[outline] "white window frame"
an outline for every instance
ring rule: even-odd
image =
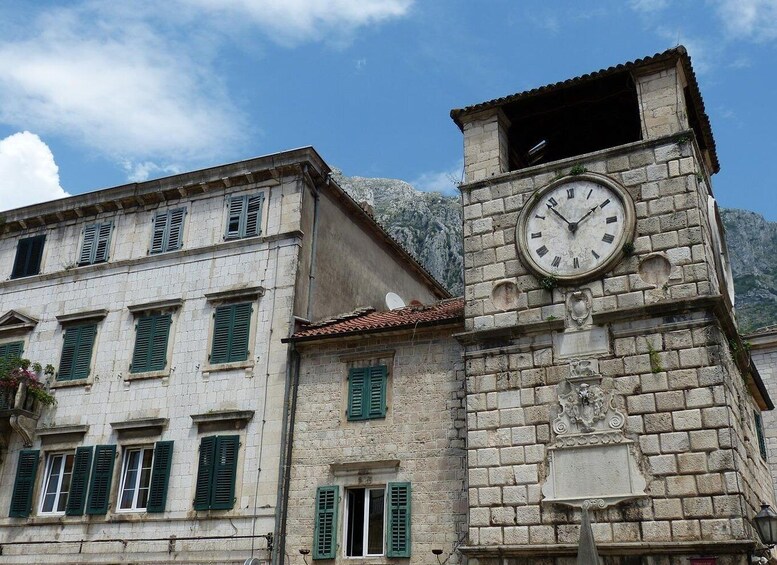
[[[116,512],[146,512],[147,506],[143,507],[138,507],[138,498],[140,491],[140,481],[143,468],[144,452],[151,450],[152,455],[149,467],[148,480],[148,485],[145,486],[150,496],[150,490],[155,452],[155,445],[148,445],[128,446],[123,449],[123,458],[121,472],[121,478],[116,503]],[[134,452],[140,452],[140,456],[138,460],[138,468],[136,466],[135,483],[132,487],[133,494],[131,508],[122,508],[122,504],[129,467],[130,454]]]
[[[350,559],[363,559],[369,557],[378,557],[386,555],[386,536],[387,506],[388,500],[387,485],[370,486],[345,487],[345,499],[344,503],[345,509],[343,527],[343,557]],[[348,535],[350,515],[351,510],[350,503],[349,491],[359,490],[364,489],[364,513],[362,522],[363,544],[362,555],[348,555]],[[383,522],[381,530],[381,553],[372,554],[367,552],[369,544],[369,522],[370,512],[369,505],[370,501],[369,492],[383,490]]]
[[[75,451],[65,451],[61,452],[53,452],[47,454],[43,486],[40,497],[38,514],[43,515],[64,515],[66,511],[67,501],[72,483],[72,478],[75,455]],[[54,465],[54,458],[61,457],[59,465],[59,473],[55,493],[54,503],[51,511],[44,511],[43,508],[49,488],[52,476],[52,472]],[[57,510],[63,495],[62,489],[62,485],[65,474],[65,470],[68,457],[71,457],[70,474],[70,484],[68,490],[64,495],[65,497],[63,510]]]

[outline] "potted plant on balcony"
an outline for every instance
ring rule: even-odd
[[[38,363],[33,363],[29,360],[17,358],[2,358],[0,362],[0,410],[19,409],[31,412],[35,411],[36,405],[49,406],[56,402],[55,397],[46,389],[45,385],[41,380],[42,375],[48,376],[54,374],[54,366],[48,365],[44,368]]]

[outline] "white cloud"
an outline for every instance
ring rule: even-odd
[[[444,194],[449,194],[456,193],[458,184],[462,182],[463,166],[463,160],[459,160],[454,166],[447,170],[441,171],[431,171],[423,173],[409,183],[417,189],[426,192],[440,192]]]
[[[629,3],[632,9],[645,13],[653,13],[661,11],[668,6],[668,0],[631,0]]]
[[[751,40],[757,42],[767,42],[777,39],[777,0],[713,0],[717,14],[728,36],[735,39]]]
[[[204,76],[190,56],[169,41],[163,39],[142,21],[125,21],[123,27],[110,20],[101,20],[100,13],[63,10],[49,13],[41,20],[38,32],[28,39],[0,42],[0,120],[14,126],[67,137],[120,161],[142,161],[152,156],[165,160],[197,159],[213,155],[215,147],[229,147],[237,138],[238,118],[227,98],[209,84],[218,84],[216,78]]]
[[[173,175],[180,173],[184,170],[181,166],[174,164],[165,164],[161,165],[151,161],[136,162],[128,161],[124,161],[123,167],[127,173],[127,179],[132,182],[142,182],[152,177],[159,177]]]
[[[50,148],[35,134],[25,131],[11,135],[0,141],[0,210],[7,210],[59,198],[70,196],[59,185],[58,169]]]
[[[211,14],[217,14],[221,17],[230,16],[240,22],[249,22],[260,27],[274,40],[283,44],[294,44],[304,41],[325,39],[336,42],[360,27],[379,23],[386,20],[403,16],[407,14],[414,0],[183,0],[185,4],[203,9]]]

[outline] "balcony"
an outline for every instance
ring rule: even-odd
[[[35,431],[42,407],[41,402],[28,391],[27,382],[21,381],[15,384],[1,383],[6,386],[0,386],[0,448],[5,448],[8,444],[12,431],[16,431],[21,437],[26,448],[31,446],[35,436]]]

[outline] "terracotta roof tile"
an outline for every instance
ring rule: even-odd
[[[347,314],[340,315],[325,321],[309,324],[289,338],[289,341],[296,341],[327,337],[332,337],[363,333],[430,325],[447,322],[463,321],[464,298],[453,298],[441,301],[431,305],[412,305],[389,311],[376,311],[372,308],[363,308]]]

